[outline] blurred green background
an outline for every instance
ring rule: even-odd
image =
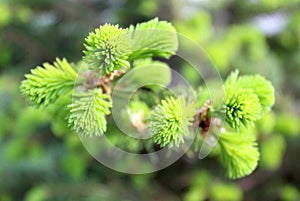
[[[216,201],[255,200],[276,200],[293,201],[300,200],[300,117],[300,0],[214,0],[113,0],[109,1],[93,0],[0,0],[0,201],[24,200],[29,201],[58,200],[149,201],[169,201],[180,200],[189,201],[212,200]],[[81,59],[84,39],[94,28],[106,22],[115,23],[125,26],[150,19],[156,16],[172,22],[178,31],[195,41],[204,48],[213,59],[224,79],[233,69],[238,68],[242,74],[251,73],[259,73],[271,80],[276,89],[276,102],[273,112],[267,113],[257,124],[253,130],[259,137],[261,157],[259,166],[253,174],[245,178],[235,181],[227,179],[219,162],[213,155],[202,161],[185,156],[169,167],[156,173],[144,175],[129,175],[116,172],[105,167],[92,158],[84,148],[76,135],[69,135],[65,124],[61,123],[62,110],[50,110],[57,118],[51,121],[48,113],[27,106],[19,91],[20,82],[31,69],[45,62],[53,62],[56,57],[65,57],[70,61],[76,62]],[[194,72],[183,67],[182,74],[192,82],[197,82]]]

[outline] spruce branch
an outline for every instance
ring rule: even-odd
[[[259,152],[257,147],[257,143],[254,135],[250,134],[239,134],[238,136],[234,133],[225,132],[221,134],[219,139],[219,143],[222,150],[221,153],[221,158],[223,163],[227,168],[227,173],[228,177],[234,179],[243,177],[248,175],[253,172],[257,165],[259,160]]]
[[[249,89],[240,89],[236,91],[232,91],[231,89],[227,89],[226,92],[226,100],[225,107],[224,105],[223,109],[225,112],[225,120],[231,127],[235,129],[239,129],[243,127],[247,127],[253,125],[255,121],[259,119],[260,118],[261,110],[261,106],[258,98],[256,94],[253,93],[253,90]]]
[[[167,146],[171,147],[176,144],[177,148],[184,140],[184,136],[187,136],[189,133],[189,126],[192,125],[193,118],[195,114],[195,104],[191,103],[187,104],[184,97],[180,96],[180,97],[176,99],[172,97],[166,99],[161,101],[161,104],[156,106],[153,111],[151,111],[149,128],[153,137],[154,142],[158,144],[162,147]]]
[[[126,32],[128,30],[119,27],[118,25],[105,24],[105,25],[99,27],[93,32],[91,32],[85,40],[86,42],[84,45],[86,49],[83,51],[85,55],[82,59],[90,65],[91,69],[97,70],[100,75],[107,75],[115,70],[119,70],[123,72],[130,67],[130,63],[128,61],[128,56],[131,52],[131,46],[130,41]]]
[[[70,109],[69,123],[69,127],[70,127],[78,133],[87,136],[99,135],[103,134],[106,130],[106,120],[105,116],[110,114],[110,109],[112,106],[111,98],[109,95],[102,93],[102,88],[95,88],[97,89],[90,90],[86,92],[78,92],[74,94],[73,99],[73,103],[68,106]]]
[[[131,25],[128,30],[129,35],[132,40],[132,52],[129,59],[132,60],[143,58],[156,56],[164,58],[168,58],[173,55],[174,55],[178,48],[178,41],[175,28],[172,25],[172,24],[166,21],[161,21],[157,18],[152,19],[152,20],[138,24],[135,26]]]
[[[140,133],[144,133],[148,128],[152,137],[149,142],[157,144],[161,147],[167,147],[179,146],[189,134],[190,126],[201,128],[202,135],[198,135],[204,139],[209,132],[210,127],[214,129],[213,133],[215,137],[220,135],[219,142],[221,149],[221,158],[227,169],[227,173],[230,178],[239,178],[250,174],[256,168],[259,158],[259,154],[255,136],[247,133],[242,129],[253,125],[255,121],[259,119],[263,111],[270,109],[274,103],[274,89],[271,83],[260,75],[246,76],[239,76],[237,69],[228,77],[224,85],[226,94],[224,103],[217,105],[211,98],[207,88],[199,88],[196,103],[189,95],[194,93],[178,86],[174,91],[181,95],[175,98],[174,93],[162,89],[172,82],[172,73],[170,67],[165,63],[158,61],[154,61],[152,57],[170,58],[178,50],[178,40],[176,32],[171,23],[156,18],[124,29],[116,25],[105,24],[96,29],[85,38],[83,62],[73,67],[66,59],[56,59],[53,65],[46,63],[32,70],[30,74],[25,75],[27,80],[22,81],[20,89],[30,102],[38,106],[54,106],[48,108],[59,122],[67,114],[68,126],[79,134],[86,136],[102,135],[107,129],[107,123],[106,116],[110,114],[112,105],[111,94],[115,79],[123,75],[130,67],[135,68],[130,77],[132,83],[148,83],[134,93],[129,106],[120,111],[120,116]],[[107,135],[118,143],[129,142],[128,147],[133,140],[120,140],[118,132],[112,132]],[[227,127],[222,124],[221,117],[225,113],[225,120],[234,132],[226,132]],[[73,86],[78,75],[74,68],[78,68],[83,72],[81,77],[77,80],[76,91]],[[114,129],[114,123],[110,121],[109,128]],[[73,102],[70,100],[73,92]],[[154,106],[154,108],[150,113],[150,108]],[[134,142],[137,148],[139,143]]]
[[[270,81],[266,80],[263,76],[259,75],[246,75],[248,76],[243,76],[238,79],[237,85],[238,85],[245,88],[249,88],[253,90],[253,94],[254,92],[258,97],[262,106],[263,111],[268,111],[274,104],[275,100],[274,89]]]
[[[43,67],[38,66],[37,68],[31,70],[31,74],[27,74],[24,76],[28,79],[22,81],[20,88],[22,93],[24,94],[31,104],[38,106],[47,106],[50,104],[55,102],[58,98],[58,97],[67,93],[72,90],[74,86],[75,80],[77,78],[77,74],[71,65],[66,59],[61,59],[57,58],[53,65],[46,63],[43,64]]]
[[[269,110],[274,104],[275,100],[274,89],[270,81],[266,80],[267,79],[260,75],[249,75],[239,76],[239,72],[240,71],[236,70],[230,74],[226,81],[225,86],[229,87],[233,90],[238,90],[239,88],[248,89],[252,89],[254,94],[256,94],[258,97],[263,110]]]
[[[225,101],[225,105],[222,106],[221,109],[217,109],[216,112],[225,113],[225,121],[233,128],[238,130],[244,127],[248,127],[254,124],[256,120],[260,119],[262,112],[267,110],[274,105],[274,89],[271,83],[263,77],[259,75],[247,76],[239,76],[239,71],[237,70],[230,74],[226,80],[224,85],[226,94]]]

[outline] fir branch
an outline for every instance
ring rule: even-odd
[[[275,101],[275,96],[274,89],[270,81],[266,80],[263,76],[259,75],[249,75],[245,76],[241,76],[236,84],[242,87],[252,89],[253,91],[258,97],[262,106],[262,109],[265,111],[270,110],[270,108],[274,105]]]
[[[167,145],[171,148],[174,144],[178,147],[181,142],[182,144],[184,140],[183,138],[188,135],[189,131],[189,126],[192,125],[193,118],[195,114],[195,104],[191,103],[187,104],[184,97],[180,96],[177,100],[171,97],[161,101],[161,105],[157,105],[151,113],[150,118],[150,123],[149,127],[153,136],[154,142],[158,144],[162,147]]]
[[[254,171],[257,166],[259,159],[259,152],[257,147],[257,143],[254,134],[241,134],[237,135],[234,133],[222,133],[218,141],[222,149],[221,154],[221,158],[223,163],[227,168],[227,174],[230,178],[234,179],[243,177],[248,175]]]
[[[250,89],[240,89],[236,91],[232,91],[231,89],[227,89],[226,92],[226,100],[225,107],[224,105],[223,109],[225,112],[225,120],[231,127],[235,129],[239,129],[243,127],[247,127],[253,125],[255,121],[259,119],[261,115],[261,106],[258,99],[257,95],[253,93],[254,92]]]
[[[67,107],[70,107],[69,125],[74,131],[85,136],[99,135],[103,134],[106,130],[106,120],[105,116],[110,114],[110,108],[112,107],[111,98],[109,95],[102,93],[102,88],[98,88],[85,92],[79,92],[74,94],[73,99],[73,103]]]
[[[83,51],[85,55],[82,59],[90,65],[91,69],[98,71],[100,75],[107,75],[115,70],[119,70],[123,72],[131,66],[127,60],[128,56],[131,52],[131,46],[130,41],[126,33],[126,29],[119,28],[119,25],[114,25],[106,24],[100,27],[91,32],[85,40],[86,42],[84,45],[86,49]]]
[[[223,107],[223,112],[225,112],[225,120],[231,127],[235,129],[239,129],[242,127],[247,127],[253,125],[255,121],[261,117],[261,113],[263,108],[271,105],[272,100],[267,100],[261,92],[270,92],[267,94],[273,96],[270,94],[273,88],[269,82],[263,78],[259,76],[242,76],[238,77],[239,71],[237,70],[230,74],[226,80],[225,84],[226,99],[225,104]],[[262,90],[258,89],[262,87]]]
[[[132,60],[148,57],[158,56],[159,57],[168,58],[173,55],[174,55],[178,48],[178,41],[175,28],[172,25],[172,24],[166,21],[161,21],[157,18],[152,19],[152,20],[138,24],[135,27],[131,25],[129,28],[128,32],[132,40],[132,52],[129,59]]]
[[[231,90],[238,90],[239,88],[248,89],[252,89],[254,94],[256,94],[258,97],[263,110],[268,110],[273,106],[275,101],[274,88],[271,83],[270,81],[266,80],[263,76],[259,75],[250,75],[238,76],[240,71],[236,70],[230,74],[226,81],[225,86],[231,88]]]
[[[58,57],[52,66],[50,63],[44,63],[42,68],[39,66],[31,71],[31,74],[25,74],[26,80],[22,81],[20,89],[22,93],[26,96],[28,100],[31,104],[35,104],[37,106],[47,106],[50,104],[55,102],[58,98],[58,97],[67,93],[73,89],[75,81],[77,77],[77,74],[73,68],[66,59],[60,60]]]

